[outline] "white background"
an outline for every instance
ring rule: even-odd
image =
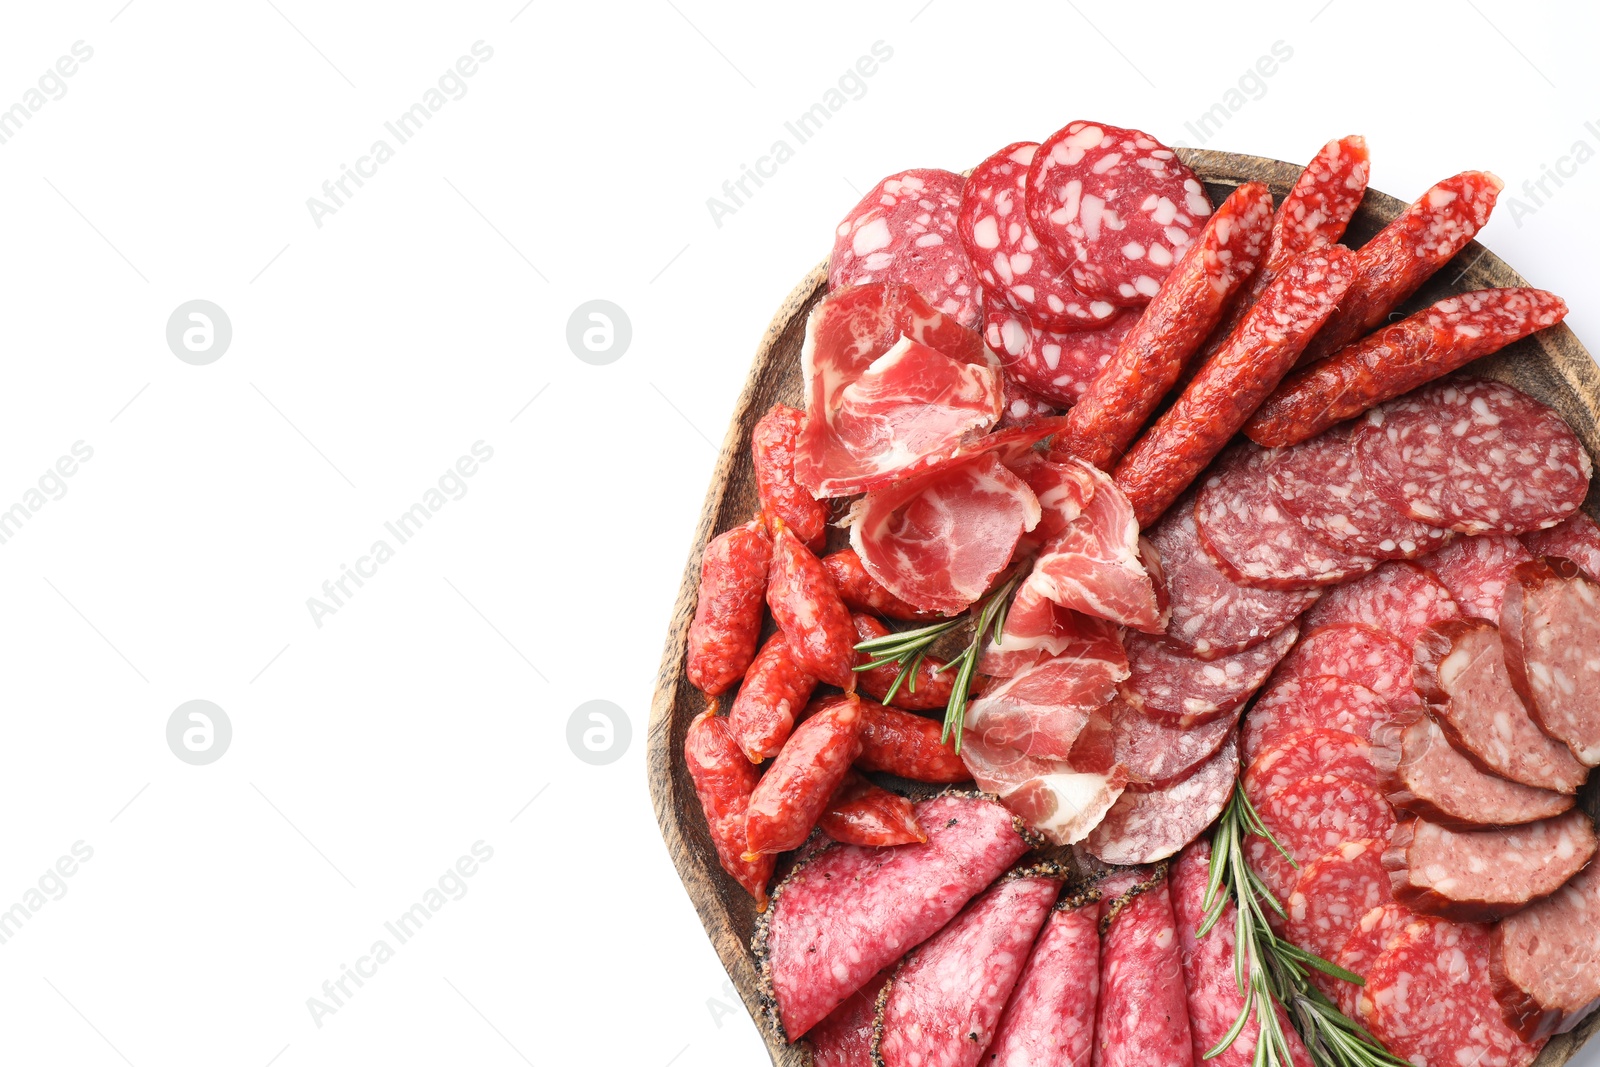
[[[0,550],[6,683],[0,751],[0,910],[18,902],[80,840],[94,853],[0,950],[0,1063],[99,1065],[602,1062],[658,1067],[761,1063],[759,1036],[733,998],[661,845],[646,794],[642,742],[659,649],[715,451],[763,327],[788,290],[829,250],[831,227],[884,173],[913,166],[966,168],[1004,144],[1092,117],[1198,147],[1194,123],[1281,40],[1293,53],[1204,143],[1303,163],[1329,137],[1360,131],[1372,145],[1374,186],[1410,200],[1434,180],[1467,168],[1493,168],[1509,186],[1483,241],[1536,283],[1566,296],[1579,337],[1600,337],[1600,162],[1587,162],[1539,205],[1521,187],[1582,140],[1600,149],[1594,16],[1532,3],[1043,4],[1000,13],[948,0],[796,7],[668,0],[609,7],[517,0],[445,5],[93,0],[69,5],[8,5],[0,35],[0,109],[18,101],[79,40],[94,54],[0,150],[5,380],[0,392],[0,509],[18,502],[78,440],[94,453]],[[480,440],[494,458],[320,628],[306,606],[333,579]],[[494,854],[428,925],[318,1027],[306,1002],[356,960],[478,840]],[[233,722],[232,747],[209,767],[180,763],[164,739],[168,716],[190,699],[214,700]],[[217,302],[232,320],[232,347],[208,367],[179,362],[164,340],[168,315],[196,297]],[[626,309],[633,342],[614,364],[581,363],[564,340],[572,310],[597,297]],[[588,700],[612,700],[632,723],[632,741],[616,762],[592,767],[568,748],[567,719]],[[892,56],[810,142],[797,146],[784,129],[881,40]],[[481,40],[494,54],[407,145],[383,130]],[[318,227],[305,203],[381,137],[396,154]],[[796,154],[718,227],[705,203],[781,137]]]

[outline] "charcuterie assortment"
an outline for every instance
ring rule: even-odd
[[[826,1067],[1023,1067],[1027,1065],[1526,1065],[1600,1004],[1600,840],[1579,796],[1600,757],[1600,527],[1584,512],[1593,466],[1581,439],[1553,408],[1469,366],[1563,320],[1561,298],[1523,285],[1432,298],[1424,287],[1486,225],[1503,183],[1474,170],[1440,181],[1364,243],[1345,239],[1366,193],[1371,159],[1360,136],[1326,143],[1278,201],[1261,181],[1208,189],[1175,151],[1144,131],[1077,120],[1041,140],[1008,143],[967,174],[916,168],[884,178],[836,227],[824,294],[809,311],[799,363],[804,408],[774,404],[743,441],[759,506],[705,544],[684,670],[705,701],[680,750],[729,892],[753,897],[764,1025]]]

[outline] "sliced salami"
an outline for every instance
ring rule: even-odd
[[[1093,1063],[1100,1067],[1192,1067],[1193,1059],[1181,946],[1165,877],[1135,895],[1101,902],[1101,921],[1104,933],[1100,965],[1101,973]]]
[[[1266,464],[1270,454],[1247,443],[1222,454],[1204,481],[1195,504],[1195,515],[1202,546],[1223,571],[1239,583],[1273,589],[1299,589],[1338,583],[1371,570],[1379,561],[1370,556],[1344,551],[1314,536],[1281,502],[1268,479]]]
[[[880,973],[865,986],[853,993],[808,1034],[807,1041],[811,1047],[813,1067],[863,1067],[870,1063],[870,1047],[875,1026],[876,1004],[880,993],[890,980],[894,967],[890,966]]]
[[[1320,589],[1285,591],[1259,589],[1238,584],[1221,571],[1200,547],[1192,496],[1181,499],[1147,535],[1161,556],[1169,595],[1170,617],[1165,637],[1168,643],[1206,659],[1241,652],[1262,643],[1284,629],[1322,595]]]
[[[984,338],[989,348],[999,357],[1006,374],[1036,394],[1066,407],[1080,399],[1096,375],[1105,367],[1124,337],[1138,321],[1138,313],[1124,311],[1094,327],[1073,332],[1057,332],[1041,328],[1024,313],[995,305],[985,309],[983,322]]]
[[[1304,866],[1287,901],[1284,935],[1290,942],[1325,959],[1333,961],[1365,913],[1392,900],[1389,879],[1382,862],[1386,841],[1373,838],[1360,838],[1345,841]],[[1331,995],[1336,994],[1338,981],[1319,974],[1319,985]]]
[[[1521,824],[1558,815],[1574,806],[1574,796],[1521,784],[1483,771],[1449,743],[1443,730],[1430,715],[1421,715],[1403,729],[1395,728],[1399,738],[1384,746],[1384,789],[1391,804],[1401,811],[1458,830]]]
[[[1198,836],[1221,812],[1232,792],[1238,773],[1237,743],[1231,738],[1210,758],[1181,779],[1161,789],[1145,792],[1124,792],[1097,827],[1084,840],[1084,849],[1107,864],[1147,864],[1169,857]]]
[[[1586,766],[1600,765],[1600,664],[1594,656],[1600,627],[1600,585],[1570,560],[1552,557],[1516,566],[1502,613],[1501,636],[1509,679],[1534,719],[1547,734],[1566,743],[1578,760]]]
[[[1183,777],[1216,754],[1231,735],[1243,708],[1242,703],[1229,713],[1199,725],[1179,726],[1172,717],[1142,711],[1135,702],[1118,698],[1113,704],[1112,720],[1115,759],[1126,771],[1130,791],[1146,791],[1163,787]]]
[[[1420,1065],[1472,1065],[1476,1067],[1526,1067],[1533,1062],[1545,1041],[1525,1042],[1505,1024],[1489,983],[1489,933],[1484,926],[1439,921],[1413,923],[1392,942],[1369,967],[1362,1000],[1363,1022],[1392,1054]]]
[[[1130,633],[1124,640],[1131,673],[1125,687],[1147,713],[1155,717],[1166,716],[1179,726],[1193,726],[1227,715],[1252,697],[1299,638],[1299,630],[1291,625],[1264,643],[1232,655],[1205,661],[1169,646],[1161,637]]]
[[[1001,417],[997,425],[997,429],[1028,424],[1034,419],[1051,417],[1059,414],[1060,410],[1054,402],[1033,392],[1018,382],[1014,376],[1008,372],[1003,375],[1003,404]]]
[[[1571,560],[1592,577],[1600,578],[1600,527],[1586,514],[1579,512],[1551,528],[1522,535],[1522,543],[1534,557],[1557,556]]]
[[[884,1067],[975,1067],[988,1045],[1031,946],[1059,893],[1062,879],[1053,875],[1027,875],[1005,879],[974,900],[955,920],[927,942],[912,951],[892,979],[881,1003],[871,1049],[873,1062]]]
[[[1285,676],[1311,677],[1331,675],[1362,686],[1382,696],[1399,715],[1418,703],[1412,684],[1412,657],[1409,649],[1377,629],[1359,624],[1342,624],[1323,628],[1309,635],[1285,661],[1281,669]]]
[[[1368,626],[1393,637],[1404,646],[1410,646],[1418,632],[1432,623],[1458,617],[1461,613],[1447,586],[1421,567],[1410,563],[1393,561],[1384,564],[1366,576],[1333,589],[1309,611],[1302,624],[1307,633],[1332,625],[1353,624]]]
[[[1120,305],[1137,306],[1153,296],[1179,256],[1194,240],[1213,209],[1201,182],[1168,148],[1144,132],[1079,120],[1056,132],[1039,147],[1026,179],[1028,217],[1037,236],[1068,267],[1073,285],[1082,292]]]
[[[1037,1067],[1042,1064],[1087,1065],[1090,1061],[1100,980],[1099,966],[1100,948],[1097,904],[1064,901],[1051,912],[1021,972],[990,1044],[980,1061],[985,1067]]]
[[[950,793],[918,803],[915,811],[929,838],[928,842],[883,849],[833,845],[796,868],[774,893],[770,908],[758,918],[754,946],[769,1000],[771,1019],[791,1041],[805,1034],[888,963],[944,926],[964,905],[1025,853],[1031,844],[1006,808],[982,795]]]
[[[1391,902],[1372,909],[1360,918],[1333,962],[1342,968],[1364,978],[1372,963],[1395,937],[1420,916],[1402,905]],[[1359,999],[1363,987],[1350,982],[1337,982],[1335,999],[1342,1013],[1348,1018],[1360,1020]]]
[[[1318,775],[1298,782],[1265,798],[1257,810],[1265,826],[1303,869],[1314,860],[1345,843],[1368,838],[1386,842],[1394,825],[1394,816],[1381,795],[1375,789],[1345,778]],[[1246,842],[1246,860],[1281,901],[1287,901],[1299,873],[1267,839],[1253,835]]]
[[[1119,311],[1116,304],[1083,296],[1068,279],[1067,265],[1039,243],[1026,216],[1027,174],[1040,145],[1032,142],[1018,142],[1002,149],[975,167],[964,185],[957,228],[977,276],[987,293],[1047,329],[1064,331],[1091,328],[1106,322]]]
[[[940,311],[968,327],[977,327],[981,298],[978,283],[958,235],[957,219],[965,180],[959,174],[937,169],[913,169],[889,176],[876,185],[839,224],[829,264],[829,290],[878,282],[900,283],[912,286]]]
[[[1380,729],[1394,719],[1395,709],[1389,701],[1366,687],[1333,675],[1281,676],[1254,704],[1246,717],[1242,737],[1242,758],[1248,762],[1286,735],[1306,729],[1330,729],[1348,732],[1371,742]]]
[[[1367,485],[1351,445],[1351,425],[1338,425],[1302,444],[1275,452],[1266,466],[1269,481],[1284,507],[1299,519],[1314,535],[1345,551],[1381,559],[1409,559],[1437,547],[1450,537],[1449,531],[1420,523],[1393,507]]]
[[[1547,735],[1536,724],[1510,683],[1498,628],[1482,619],[1459,619],[1429,627],[1418,638],[1415,648],[1415,686],[1434,716],[1458,749],[1487,771],[1523,784],[1570,794],[1583,784],[1587,771],[1567,746]]]
[[[1527,1041],[1540,1041],[1549,1035],[1568,1032],[1600,1004],[1600,941],[1593,934],[1600,925],[1600,865],[1591,865],[1555,894],[1493,926],[1490,977],[1505,1020]]]
[[[1491,534],[1458,539],[1420,561],[1447,589],[1464,614],[1499,624],[1501,604],[1514,567],[1532,558],[1520,541],[1511,536]]]
[[[1313,728],[1285,734],[1258,752],[1243,774],[1242,785],[1247,796],[1258,807],[1270,796],[1295,783],[1319,774],[1346,778],[1379,790],[1380,783],[1375,752],[1371,742],[1345,731]]]

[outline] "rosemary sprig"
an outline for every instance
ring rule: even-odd
[[[1281,1005],[1299,1033],[1315,1067],[1406,1067],[1406,1063],[1386,1051],[1365,1029],[1342,1014],[1327,996],[1309,982],[1309,968],[1361,985],[1363,979],[1275,936],[1267,922],[1265,906],[1283,917],[1283,906],[1245,861],[1244,843],[1251,834],[1262,836],[1293,863],[1293,859],[1262,822],[1243,790],[1236,788],[1214,831],[1208,881],[1203,902],[1205,917],[1197,935],[1204,936],[1222,917],[1231,898],[1236,907],[1235,976],[1245,1003],[1233,1026],[1203,1058],[1212,1059],[1230,1046],[1254,1015],[1259,1033],[1253,1059],[1255,1067],[1292,1067],[1293,1062],[1276,1006]]]
[[[883,700],[887,704],[905,683],[908,692],[915,692],[916,674],[933,643],[972,620],[973,637],[963,651],[935,670],[940,674],[953,669],[957,671],[951,696],[946,707],[941,740],[948,741],[953,733],[955,752],[960,752],[968,693],[980,654],[988,640],[1000,642],[1011,596],[1022,577],[1019,572],[994,590],[966,615],[915,629],[893,633],[861,642],[853,647],[870,658],[853,669],[858,672],[898,664],[898,672]]]

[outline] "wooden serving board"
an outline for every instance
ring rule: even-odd
[[[670,624],[653,699],[647,743],[647,770],[652,800],[667,849],[711,941],[752,1017],[758,1021],[774,1065],[804,1067],[811,1058],[802,1045],[785,1045],[761,1021],[760,986],[749,946],[756,913],[751,898],[720,868],[681,753],[689,722],[706,706],[706,698],[684,677],[687,633],[695,609],[702,548],[711,537],[748,520],[758,508],[749,452],[750,433],[755,423],[774,402],[803,406],[800,354],[808,313],[826,292],[826,260],[810,271],[779,308],[762,340],[726,434],[698,524]],[[1470,374],[1504,380],[1553,406],[1566,418],[1600,466],[1600,369],[1566,325],[1557,325],[1468,367]],[[1281,200],[1301,173],[1298,166],[1265,158],[1212,151],[1178,149],[1179,156],[1204,180],[1214,202],[1219,203],[1240,183],[1259,179]],[[1407,313],[1456,292],[1528,284],[1518,273],[1474,241],[1402,307]],[[1370,188],[1343,241],[1356,248],[1402,211],[1407,203]],[[1553,1038],[1534,1067],[1565,1065],[1600,1026],[1599,1011],[1572,1033]],[[1584,807],[1595,817],[1600,776],[1593,777],[1583,793]],[[1585,507],[1595,515],[1600,490],[1593,490]],[[830,550],[843,543],[842,531],[830,531]]]

